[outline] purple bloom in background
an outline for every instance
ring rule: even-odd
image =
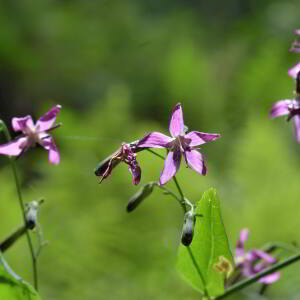
[[[296,40],[297,41],[293,42],[292,46],[290,50],[290,51],[298,53],[300,53],[300,42],[299,42]],[[300,35],[300,29],[296,30],[295,29],[295,34]]]
[[[299,74],[300,70],[300,63],[297,64],[293,67],[288,70],[288,75],[295,79],[297,79],[297,75]]]
[[[245,253],[244,245],[248,238],[249,229],[243,229],[240,233],[240,237],[238,241],[237,240],[235,262],[237,267],[241,269],[242,274],[246,277],[250,277],[260,272],[267,267],[275,263],[276,259],[267,253],[263,251],[259,250],[251,250]],[[280,277],[280,272],[275,272],[260,279],[259,281],[266,284],[270,284],[276,282]]]
[[[57,165],[60,161],[60,156],[57,148],[52,137],[48,132],[58,127],[59,123],[55,125],[56,116],[60,113],[61,105],[57,105],[52,108],[46,113],[34,124],[31,116],[27,116],[19,118],[16,117],[12,119],[12,127],[15,132],[22,132],[22,134],[14,140],[6,144],[0,145],[0,154],[12,156],[18,156],[37,144],[41,145],[43,148],[49,152],[49,162]]]
[[[160,184],[162,185],[169,181],[176,173],[179,169],[182,155],[183,154],[187,166],[193,169],[200,174],[205,175],[207,171],[202,154],[195,147],[206,143],[206,142],[215,140],[220,137],[220,135],[193,131],[186,133],[187,129],[184,124],[182,108],[180,103],[174,107],[169,125],[170,137],[158,132],[151,132],[138,142],[137,147],[144,148],[167,148],[169,151],[164,164],[164,168],[160,176]]]
[[[123,143],[119,149],[109,157],[103,161],[99,163],[95,170],[95,176],[102,176],[100,183],[111,174],[112,170],[121,162],[125,162],[129,166],[129,170],[132,175],[132,183],[136,185],[139,184],[141,177],[141,168],[136,160],[136,156],[135,152],[140,151],[136,149],[135,143],[127,144]]]
[[[287,115],[287,121],[293,119],[294,130],[297,142],[300,142],[300,97],[299,99],[300,91],[300,71],[299,71],[296,78],[296,93],[299,95],[294,99],[289,99],[277,101],[272,107],[270,112],[269,115],[271,118],[275,118],[279,116]]]

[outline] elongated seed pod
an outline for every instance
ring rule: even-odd
[[[184,217],[184,221],[181,238],[181,241],[183,245],[188,246],[191,244],[193,238],[194,232],[194,228],[196,220],[196,218],[193,212],[190,211],[186,213]]]

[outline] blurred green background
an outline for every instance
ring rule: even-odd
[[[178,101],[183,104],[185,122],[189,129],[223,134],[220,140],[203,146],[209,174],[204,177],[182,166],[178,178],[187,197],[196,202],[208,187],[217,187],[220,197],[225,225],[233,250],[240,229],[247,227],[252,231],[247,247],[259,247],[269,241],[300,242],[299,194],[300,162],[299,147],[294,140],[291,124],[282,119],[268,120],[268,111],[275,100],[293,97],[294,81],[287,76],[287,69],[300,59],[287,50],[294,39],[293,30],[300,27],[300,1],[270,1],[233,0],[225,1],[167,0],[163,1],[113,0],[74,0],[0,1],[0,117],[9,124],[12,117],[30,114],[37,118],[55,104],[64,106],[58,119],[64,125],[53,133],[61,152],[61,163],[58,167],[48,164],[46,151],[33,149],[17,161],[25,201],[46,197],[40,220],[49,245],[43,250],[39,262],[40,294],[46,300],[93,299],[199,299],[199,294],[179,278],[175,268],[176,254],[183,218],[181,210],[176,202],[156,191],[133,214],[127,214],[125,210],[128,199],[139,188],[131,185],[131,178],[126,165],[121,165],[100,186],[93,172],[98,162],[116,150],[122,142],[133,141],[154,130],[168,133],[168,123],[172,108]],[[12,174],[6,157],[0,157],[1,240],[22,223]],[[299,262],[285,270],[280,281],[269,288],[264,298],[257,296],[258,285],[230,299],[299,299]],[[12,268],[27,280],[31,280],[31,263],[25,237],[5,254]],[[164,163],[149,153],[141,152],[138,157],[142,170],[142,184],[158,178]]]

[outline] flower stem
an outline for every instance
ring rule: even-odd
[[[177,199],[181,206],[185,214],[187,211],[186,204],[186,200],[184,196],[183,192],[177,180],[176,176],[173,176],[173,180],[180,195],[181,199],[178,198],[175,194],[171,192],[166,188],[164,187],[159,185],[159,187],[166,191],[175,198]],[[206,286],[206,283],[202,273],[189,246],[187,246],[188,252],[193,263],[196,269],[201,281],[204,288],[204,296],[208,299],[210,299]],[[166,159],[161,155],[150,149],[147,149],[149,152],[164,160]]]
[[[25,209],[22,197],[21,188],[17,173],[16,165],[14,159],[11,157],[9,157],[10,162],[12,169],[15,182],[17,191],[18,198],[22,214],[25,227],[27,223]],[[34,287],[37,291],[38,289],[38,282],[37,267],[37,263],[34,251],[33,244],[30,237],[28,230],[26,228],[26,235],[29,248],[31,254],[33,270]],[[11,137],[7,127],[5,123],[1,120],[0,119],[0,124],[2,127],[5,136],[8,141],[11,141]]]
[[[263,271],[250,278],[244,280],[234,285],[226,290],[224,294],[215,298],[217,300],[225,299],[228,296],[252,284],[256,282],[260,279],[281,269],[288,266],[293,263],[299,260],[300,260],[300,253],[297,254],[288,258],[281,262],[271,266],[271,267],[267,268]]]
[[[177,188],[182,200],[181,203],[182,208],[185,214],[187,212],[185,202],[185,198],[181,188],[176,178],[176,175],[175,177],[174,175],[173,180]]]
[[[177,196],[177,195],[167,188],[166,187],[159,184],[157,184],[157,188],[158,187],[163,190],[165,194],[170,195],[176,200],[177,200],[180,205],[182,206],[184,205],[185,207],[185,205],[182,200],[182,199]]]

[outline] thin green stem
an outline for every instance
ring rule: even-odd
[[[182,190],[177,180],[176,176],[173,176],[173,180],[175,184],[182,199],[185,201],[184,195]],[[186,212],[186,209],[185,210]]]
[[[270,267],[250,278],[244,280],[234,285],[226,290],[224,294],[214,299],[219,300],[227,298],[230,295],[252,284],[256,282],[260,279],[281,269],[284,268],[297,261],[300,260],[300,253],[285,259],[285,260]]]
[[[166,187],[159,184],[157,184],[157,188],[158,187],[163,190],[166,194],[170,195],[177,201],[178,201],[181,206],[185,204],[184,203],[183,204],[182,199],[177,196],[177,195],[167,188]]]
[[[160,185],[158,186],[162,189],[166,191],[176,199],[180,204],[185,214],[187,212],[186,203],[186,198],[185,198],[182,190],[176,178],[176,176],[173,176],[173,180],[180,195],[181,199],[178,198],[174,193],[170,191],[166,188]],[[188,252],[193,263],[196,269],[201,281],[204,288],[204,295],[210,300],[209,295],[206,287],[206,283],[202,273],[191,250],[189,246],[187,246]],[[147,149],[149,152],[162,159],[165,160],[165,158],[161,155],[150,149]]]
[[[16,165],[14,160],[11,156],[9,158],[11,165],[16,186],[18,198],[22,214],[25,227],[27,223],[25,209],[22,197],[21,188],[17,173]],[[33,274],[34,286],[37,291],[38,289],[38,282],[37,267],[37,263],[34,251],[33,244],[30,237],[28,230],[26,230],[26,235],[29,248],[31,254],[33,270]],[[4,133],[5,136],[8,141],[11,141],[11,137],[9,133],[8,129],[5,123],[1,120],[0,121],[0,125],[2,126]]]
[[[165,156],[164,158],[163,156],[148,148],[147,147],[147,151],[148,151],[158,157],[164,160],[165,160]]]

